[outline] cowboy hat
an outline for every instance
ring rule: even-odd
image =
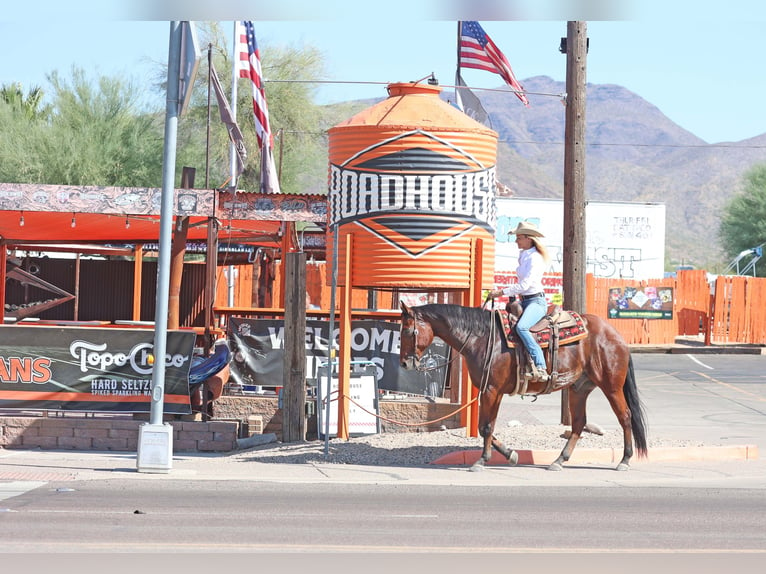
[[[535,237],[544,237],[544,236],[537,227],[532,223],[528,221],[520,221],[515,230],[509,232],[508,235],[514,234],[519,235],[523,235]]]

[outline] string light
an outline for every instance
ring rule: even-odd
[[[76,221],[75,214],[73,211],[73,214],[71,222],[71,227],[74,228],[76,227]]]
[[[24,213],[22,210],[21,213],[19,222],[19,226],[22,227],[25,225]]]

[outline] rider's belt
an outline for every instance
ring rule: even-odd
[[[532,298],[543,297],[545,296],[544,292],[538,292],[540,293],[536,293],[528,295],[522,295],[520,296],[522,300],[530,299]]]

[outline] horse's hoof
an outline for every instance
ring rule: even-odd
[[[473,464],[469,469],[470,472],[478,472],[484,470],[484,465],[480,464]]]
[[[546,469],[549,471],[561,471],[563,470],[563,466],[559,463],[558,462],[554,462]]]
[[[519,457],[517,452],[515,451],[511,451],[508,457],[508,464],[514,466],[518,464]]]
[[[620,462],[622,463],[620,463],[618,464],[615,470],[620,471],[625,471],[629,470],[629,464]]]

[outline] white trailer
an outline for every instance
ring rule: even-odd
[[[651,279],[662,278],[664,273],[665,233],[665,205],[660,203],[601,202],[589,201],[586,205],[586,272],[598,277],[637,279]],[[518,258],[518,250],[513,236],[508,235],[522,219],[534,222],[545,236],[544,242],[551,256],[550,272],[562,272],[563,252],[563,201],[554,199],[512,198],[496,198],[497,214],[495,264],[496,274],[506,274],[516,270]]]

